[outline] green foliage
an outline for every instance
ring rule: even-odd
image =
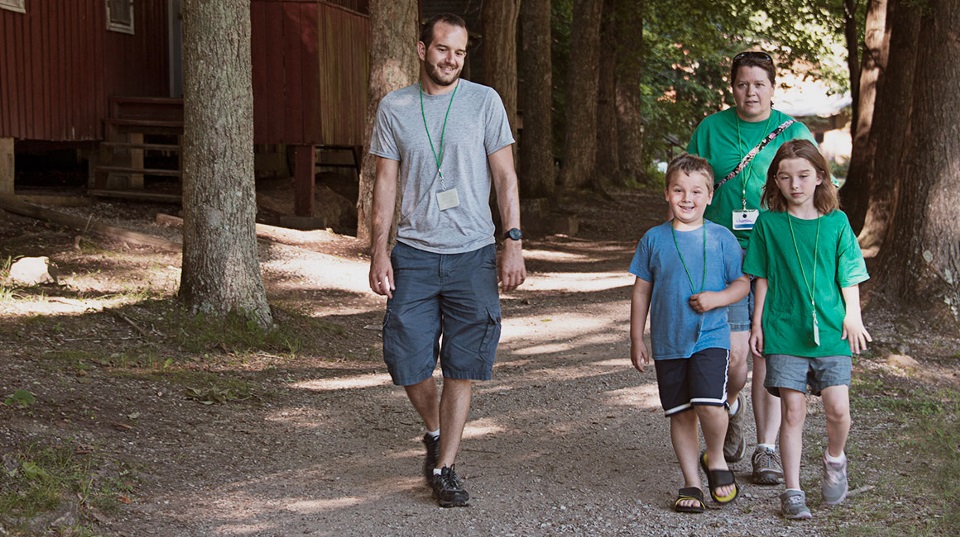
[[[45,513],[55,511],[67,503],[75,504],[69,508],[75,510],[82,519],[89,508],[107,511],[115,510],[118,502],[126,500],[132,488],[127,471],[112,461],[100,460],[85,450],[68,442],[53,446],[41,447],[34,445],[26,446],[5,456],[0,471],[0,526],[19,534],[31,534],[35,531],[46,531],[50,528],[31,528],[30,521]],[[85,535],[88,531],[78,522],[74,527],[57,529],[71,535]]]
[[[12,394],[8,395],[4,401],[4,404],[11,406],[16,406],[24,408],[28,407],[36,402],[36,397],[29,391],[22,389],[18,389]]]

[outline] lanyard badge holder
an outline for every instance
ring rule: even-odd
[[[436,198],[438,207],[441,211],[457,207],[460,203],[457,189],[454,187],[447,189],[442,173],[441,166],[443,154],[443,143],[446,126],[453,100],[460,83],[458,83],[453,90],[444,119],[439,142],[440,148],[440,153],[438,154],[432,140],[429,130],[424,110],[422,84],[420,86],[420,97],[421,111],[428,140],[434,155],[438,170],[437,174],[440,181],[440,187],[436,194]]]

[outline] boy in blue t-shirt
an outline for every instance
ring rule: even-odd
[[[726,375],[729,359],[730,334],[725,307],[742,299],[749,291],[749,279],[741,271],[742,250],[733,234],[724,227],[705,220],[703,214],[713,195],[713,177],[711,167],[704,158],[682,153],[670,162],[666,174],[665,197],[674,215],[672,220],[648,230],[637,247],[629,272],[637,277],[633,290],[631,314],[631,361],[641,373],[652,357],[642,338],[650,310],[652,348],[661,403],[671,422],[671,439],[685,481],[673,506],[677,512],[702,512],[704,507],[698,463],[699,443],[697,423],[701,425],[707,449],[699,457],[699,463],[706,473],[711,497],[721,505],[732,501],[740,494],[733,472],[728,469],[722,451],[728,420]]]

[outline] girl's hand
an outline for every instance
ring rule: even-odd
[[[644,342],[639,342],[641,343],[631,345],[631,360],[635,368],[640,372],[644,372],[644,366],[650,363],[649,353]]]
[[[843,321],[843,329],[841,339],[848,340],[852,354],[859,354],[867,349],[867,342],[872,342],[872,337],[863,325],[860,315],[852,315],[848,314]]]
[[[763,332],[761,326],[754,326],[751,328],[749,342],[751,351],[756,357],[761,358],[763,357],[764,341]]]
[[[689,299],[689,303],[692,309],[700,314],[711,310],[718,306],[718,297],[716,292],[705,291],[700,293],[692,295]]]

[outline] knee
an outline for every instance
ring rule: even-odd
[[[784,426],[792,428],[798,427],[802,427],[804,423],[806,414],[806,405],[802,404],[788,404],[783,406],[782,411],[782,421]]]

